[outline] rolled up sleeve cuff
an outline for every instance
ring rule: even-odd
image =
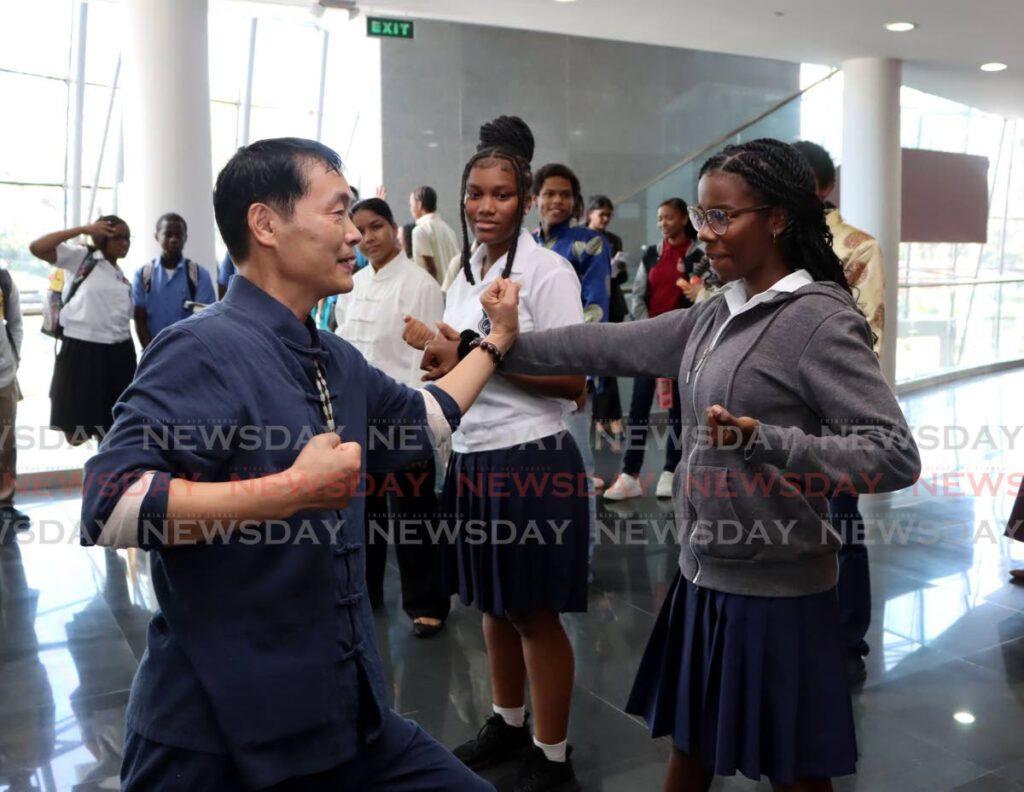
[[[143,549],[157,549],[165,545],[165,529],[171,474],[164,472],[146,471],[128,487],[120,497],[100,533],[97,544],[115,548],[137,547]]]

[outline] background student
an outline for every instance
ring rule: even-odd
[[[5,332],[0,333],[0,528],[12,527],[17,531],[29,527],[30,521],[29,516],[14,507],[17,477],[17,446],[16,441],[17,405],[21,398],[17,377],[23,337],[23,325],[19,291],[10,272],[4,268],[0,273],[0,314],[5,325]]]
[[[135,375],[136,355],[130,328],[132,312],[131,285],[117,264],[129,251],[131,238],[128,226],[119,216],[107,215],[90,225],[50,233],[30,243],[31,254],[64,270],[64,305],[60,312],[62,335],[50,390],[52,427],[62,431],[70,445],[79,445],[91,437],[102,438],[111,427],[113,405]],[[91,236],[90,245],[69,244],[70,240],[81,235]]]
[[[165,328],[193,313],[192,308],[186,307],[187,301],[207,305],[216,301],[212,279],[204,267],[184,256],[184,247],[187,240],[187,224],[181,216],[175,213],[166,213],[157,220],[155,237],[162,251],[157,258],[136,270],[132,285],[132,298],[136,331],[141,347],[145,349],[155,335]]]
[[[350,215],[362,238],[358,245],[370,264],[354,274],[352,291],[339,296],[336,307],[337,333],[361,352],[368,362],[399,382],[415,388],[421,384],[420,354],[403,341],[404,316],[416,316],[432,327],[444,314],[444,297],[435,280],[401,251],[398,228],[390,206],[381,198],[369,198],[354,205]],[[389,492],[379,471],[371,471],[366,502],[366,575],[371,605],[382,605],[387,548],[385,529],[392,523],[397,539],[395,547],[402,587],[402,607],[412,621],[414,634],[423,638],[440,632],[450,609],[450,595],[443,589],[441,571],[441,547],[429,537],[428,525],[437,515],[435,462],[432,456],[388,478],[400,490]],[[374,523],[381,527],[381,533],[369,530]]]

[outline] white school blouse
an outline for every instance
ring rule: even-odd
[[[459,428],[452,436],[453,451],[464,453],[496,450],[536,440],[566,429],[564,417],[574,407],[571,401],[530,394],[496,374],[489,381],[475,402],[463,416]],[[519,332],[524,333],[583,323],[580,281],[571,265],[559,255],[538,245],[525,229],[519,238],[510,278],[519,284]],[[476,285],[471,285],[461,272],[448,290],[444,321],[459,331],[471,329],[485,336],[490,328],[480,301],[481,295],[504,269],[506,257],[493,264],[482,279],[479,273],[487,249],[482,245],[469,261]]]
[[[131,284],[119,268],[105,259],[98,250],[90,254],[98,260],[93,270],[82,283],[71,300],[61,309],[60,318],[65,337],[101,344],[114,344],[130,339],[130,323],[132,315]],[[66,299],[72,281],[87,254],[87,247],[62,243],[57,246],[57,258],[55,265],[65,271],[64,284],[64,294]]]
[[[338,324],[336,333],[354,346],[371,364],[399,382],[414,388],[422,387],[420,364],[423,353],[409,346],[402,338],[404,328],[403,315],[414,316],[433,330],[436,321],[442,318],[444,307],[444,295],[433,277],[404,254],[400,254],[378,271],[369,264],[353,275],[353,291],[338,296],[335,313]]]

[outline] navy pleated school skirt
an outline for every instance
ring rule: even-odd
[[[540,609],[562,612],[581,612],[587,610],[589,518],[586,477],[580,452],[567,431],[522,445],[504,449],[452,455],[447,472],[442,503],[443,518],[459,528],[446,559],[447,590],[459,594],[463,603],[496,615]]]
[[[757,781],[763,774],[777,784],[790,784],[802,779],[833,777],[856,773],[857,748],[835,590],[803,597],[778,598],[735,595],[697,587],[677,573],[643,656],[625,711],[645,718],[653,737],[671,735],[676,750],[697,756],[718,775],[741,774]]]

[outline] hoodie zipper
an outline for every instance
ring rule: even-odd
[[[730,314],[705,348],[695,366],[687,372],[686,383],[690,384],[692,374],[693,378],[691,392],[691,405],[695,419],[695,426],[700,426],[701,419],[696,402],[696,395],[700,374],[710,355],[716,347],[735,315]],[[688,490],[693,459],[697,451],[698,447],[695,442],[687,458],[686,476],[683,483]],[[694,553],[694,559],[697,566],[697,572],[692,582],[696,585],[700,577],[702,569],[698,555]]]
[[[704,349],[696,365],[687,372],[686,383],[690,384],[692,373],[693,379],[691,391],[691,405],[695,419],[695,427],[700,425],[700,417],[696,402],[697,387],[701,370],[717,343],[732,317],[730,316]],[[695,442],[687,457],[686,471],[683,485],[686,489],[685,495],[689,502],[689,485],[692,468],[692,462],[697,450],[697,443]],[[699,557],[693,551],[693,555],[697,568],[693,583],[698,584],[702,570]]]

